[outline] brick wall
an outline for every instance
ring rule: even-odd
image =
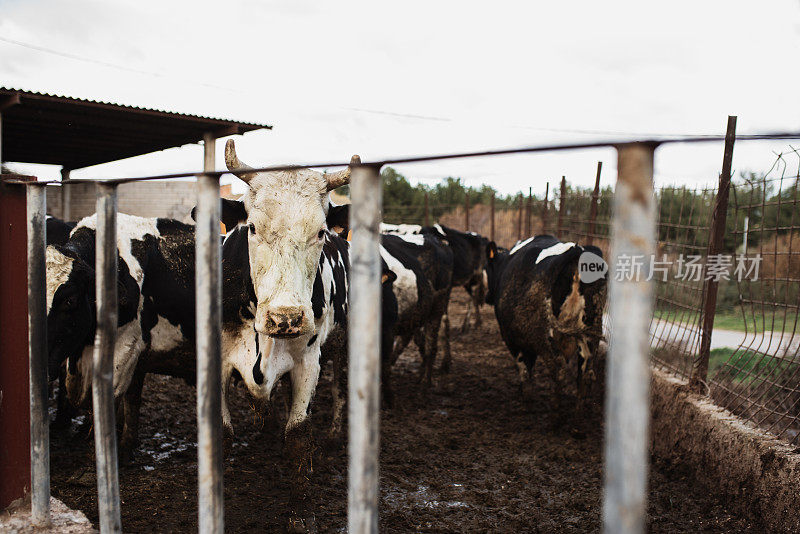
[[[186,222],[191,222],[190,212],[196,203],[196,181],[153,181],[123,184],[118,187],[118,212],[145,217],[158,217],[171,218]],[[76,221],[95,212],[96,200],[95,184],[91,183],[70,185],[70,202],[71,212],[70,219]],[[62,218],[64,214],[61,203],[62,192],[60,187],[50,187],[47,192],[48,214]]]

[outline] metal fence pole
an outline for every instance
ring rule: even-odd
[[[592,245],[595,232],[595,225],[598,209],[598,204],[600,192],[600,180],[602,168],[602,160],[597,163],[596,179],[591,200],[591,205],[590,209],[587,245]]]
[[[493,190],[491,194],[490,209],[490,240],[495,242],[495,194]]]
[[[707,258],[722,253],[723,242],[726,224],[728,201],[730,187],[733,150],[736,134],[737,116],[728,116],[727,127],[723,160],[722,172],[719,177],[719,186],[711,222],[710,237],[707,252]],[[690,388],[696,392],[703,392],[707,379],[711,340],[716,309],[718,281],[713,279],[705,280],[707,274],[708,258],[704,268],[704,278],[706,286],[704,293],[703,311],[701,318],[701,339],[699,353],[690,380]]]
[[[559,207],[558,221],[557,230],[557,235],[560,239],[562,233],[564,213],[565,211],[566,189],[566,181],[565,176],[562,176],[560,192]]]
[[[647,280],[646,272],[616,281],[614,265],[624,265],[623,257],[643,258],[644,265],[655,251],[656,215],[653,191],[653,168],[654,144],[633,143],[618,146],[618,175],[614,204],[609,300],[611,327],[611,336],[608,357],[606,397],[604,505],[603,510],[604,531],[608,533],[632,534],[643,532],[645,523],[648,458],[649,395],[650,382],[649,353],[649,329],[653,306],[653,284]]]
[[[542,225],[542,232],[543,234],[547,233],[548,213],[549,205],[548,207],[549,195],[549,181],[546,184],[546,191],[542,207],[541,219]]]
[[[353,235],[351,253],[351,268],[349,328],[349,472],[348,511],[348,533],[353,534],[376,533],[378,528],[378,456],[379,452],[380,334],[381,314],[374,311],[380,309],[380,286],[381,268],[379,250],[379,228],[382,196],[378,168],[367,166],[355,166],[352,171],[351,190],[352,209],[350,213]]]
[[[529,187],[529,193],[526,206],[525,227],[525,234],[526,238],[532,236],[532,189],[533,188]]]
[[[197,416],[198,438],[198,531],[202,534],[221,534],[224,530],[224,502],[222,460],[221,381],[221,337],[222,319],[221,304],[222,298],[220,238],[220,201],[219,180],[217,176],[200,175],[198,179],[196,238],[196,276],[195,280],[197,335],[196,341],[197,355]],[[214,138],[207,134],[204,138],[204,170],[211,171],[214,167]]]
[[[114,399],[113,388],[114,352],[118,322],[118,303],[117,284],[118,262],[116,222],[117,218],[117,185],[99,183],[97,187],[96,258],[96,277],[97,327],[93,355],[92,388],[96,465],[97,474],[99,525],[101,533],[121,532],[121,522]]]
[[[30,422],[31,492],[31,523],[42,528],[50,523],[50,473],[47,356],[45,244],[46,240],[46,185],[29,185],[27,189],[27,244],[28,266],[28,321]]]
[[[470,223],[470,206],[469,191],[465,189],[465,227],[464,231],[467,232],[469,231]]]

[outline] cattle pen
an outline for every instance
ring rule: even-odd
[[[371,533],[379,531],[380,318],[374,311],[380,308],[379,226],[382,214],[380,168],[392,164],[611,147],[617,151],[617,171],[612,212],[604,238],[608,239],[609,265],[615,265],[621,257],[657,255],[659,240],[659,207],[653,183],[654,154],[659,146],[677,143],[723,143],[727,136],[703,136],[557,145],[357,162],[335,162],[256,168],[248,172],[265,172],[295,169],[352,167],[350,224],[352,232],[349,346],[348,445],[349,449],[347,530],[354,533]],[[117,187],[126,183],[196,177],[198,181],[196,228],[197,413],[198,531],[205,533],[224,531],[223,454],[221,400],[222,287],[219,230],[219,178],[228,171],[215,170],[213,137],[205,138],[204,170],[155,176],[97,180],[96,280],[97,320],[92,386],[99,525],[101,532],[122,532],[112,371],[117,302],[116,237]],[[645,531],[648,464],[650,460],[651,393],[650,388],[651,318],[659,313],[658,302],[667,302],[653,280],[635,279],[610,279],[608,320],[610,324],[606,388],[602,523],[605,532],[636,533]],[[6,181],[6,186],[27,188],[27,222],[31,445],[31,511],[33,523],[43,526],[49,524],[50,482],[45,255],[46,187],[68,187],[88,180],[64,180],[60,182]],[[696,387],[707,382],[710,335],[707,324],[699,339],[700,362],[688,373]],[[736,141],[799,138],[798,134],[737,135]],[[686,365],[687,347],[678,358],[656,355],[666,365]],[[727,383],[726,398],[740,399],[746,394]],[[721,177],[730,181],[730,161],[727,157]],[[741,364],[733,372],[753,372],[754,366]],[[740,209],[752,212],[757,203],[751,199]],[[705,297],[710,288],[703,286],[697,291]],[[773,390],[762,392],[762,397],[774,396]],[[776,273],[775,281],[790,281]],[[774,426],[787,421],[785,414]],[[545,201],[544,220],[549,211]],[[732,134],[726,140],[732,146]]]

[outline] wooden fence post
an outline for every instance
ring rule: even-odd
[[[495,242],[495,194],[493,190],[491,194],[490,213],[490,240]]]
[[[523,201],[523,196],[521,191],[518,196],[518,203],[517,234],[517,240],[522,240],[522,225],[523,209],[522,205]]]
[[[429,202],[429,195],[427,191],[425,191],[424,198],[424,225],[426,226],[430,226]]]

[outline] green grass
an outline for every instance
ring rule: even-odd
[[[784,310],[776,310],[773,325],[773,318],[772,313],[768,312],[766,314],[756,313],[755,315],[748,313],[745,321],[740,311],[718,312],[715,317],[714,326],[717,329],[754,332],[761,332],[765,327],[768,332],[770,329],[781,330],[784,325]],[[682,314],[662,309],[655,310],[655,317],[657,318],[675,322],[681,319]],[[786,314],[786,329],[790,330],[794,327],[796,316],[796,312],[789,310]],[[684,320],[689,314],[683,314]]]
[[[785,369],[788,364],[783,360],[765,357],[759,354],[748,351],[739,352],[736,355],[732,365],[738,369],[734,375],[732,371],[728,371],[726,377],[736,382],[752,382],[754,378],[770,375],[776,368],[781,367]],[[711,377],[720,368],[729,361],[736,351],[735,349],[727,348],[718,348],[710,351],[709,360],[709,376]]]

